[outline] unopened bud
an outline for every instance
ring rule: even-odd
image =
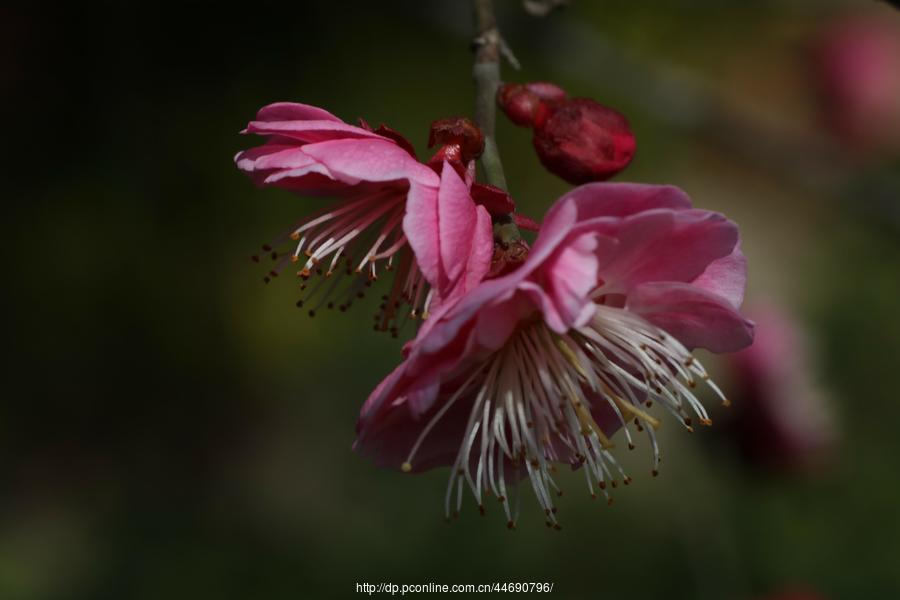
[[[497,100],[500,107],[510,120],[517,125],[527,127],[534,127],[541,117],[548,115],[551,109],[566,100],[567,96],[566,92],[560,87],[548,82],[533,82],[524,84],[507,83],[498,88]]]
[[[626,167],[632,160],[636,146],[635,139],[627,120],[622,114],[610,108],[603,106],[591,99],[575,98],[566,101],[555,107],[546,119],[535,128],[533,143],[541,163],[550,171],[568,182],[575,184],[606,180]]]
[[[484,150],[484,135],[478,126],[470,119],[463,117],[454,117],[434,121],[431,126],[428,144],[429,148],[439,145],[444,146],[457,146],[459,150],[459,158],[463,164],[478,158]],[[447,149],[448,153],[455,154],[455,149]]]

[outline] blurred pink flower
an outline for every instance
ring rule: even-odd
[[[729,438],[737,441],[744,456],[752,464],[772,469],[802,469],[816,466],[824,461],[835,439],[830,410],[823,392],[815,385],[809,363],[808,349],[802,326],[772,303],[759,303],[748,312],[756,321],[756,334],[752,346],[727,357],[735,387],[741,392],[728,424]]]
[[[555,525],[553,462],[585,467],[584,471],[592,496],[594,481],[606,495],[607,481],[615,487],[619,475],[629,482],[610,451],[610,436],[629,422],[649,436],[655,473],[660,459],[654,431],[661,423],[646,410],[656,401],[691,428],[691,412],[708,425],[708,415],[691,390],[701,381],[718,390],[687,348],[704,347],[718,353],[743,348],[752,341],[752,325],[739,314],[746,274],[737,226],[718,213],[694,209],[683,191],[669,186],[594,183],[571,190],[550,209],[526,261],[510,274],[483,282],[456,303],[447,303],[427,320],[407,350],[407,359],[374,390],[361,411],[356,448],[382,466],[420,472],[441,465],[453,465],[446,500],[447,514],[455,487],[458,511],[465,480],[481,505],[484,493],[493,493],[502,501],[511,527],[514,520],[506,501],[508,483],[526,473],[551,525]],[[630,430],[624,430],[629,448],[634,447]]]
[[[844,16],[831,23],[822,31],[814,52],[818,76],[829,125],[855,150],[866,152],[900,151],[900,15],[885,6],[883,12]]]
[[[335,196],[340,199],[297,221],[274,246],[263,246],[275,263],[265,280],[277,276],[285,266],[295,262],[304,281],[317,274],[323,276],[309,287],[297,306],[312,304],[310,315],[323,305],[332,308],[336,302],[343,311],[379,274],[379,268],[395,271],[394,285],[385,299],[377,328],[388,329],[403,302],[411,304],[411,317],[427,312],[430,298],[429,283],[442,299],[464,293],[488,272],[493,248],[491,218],[486,208],[474,204],[466,180],[443,160],[427,166],[418,161],[408,140],[384,125],[374,130],[363,122],[361,127],[351,126],[319,107],[293,103],[275,103],[262,108],[244,131],[269,137],[264,145],[237,153],[235,164],[261,186],[277,187],[312,196]],[[340,277],[325,283],[335,271],[353,276],[340,290]],[[410,246],[420,257],[415,261]]]

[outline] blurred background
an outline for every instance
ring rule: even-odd
[[[666,461],[658,479],[650,478],[649,449],[641,447],[624,460],[635,483],[617,491],[614,507],[589,500],[580,474],[562,475],[561,532],[550,531],[526,492],[517,531],[508,531],[498,509],[481,518],[473,501],[449,526],[441,515],[446,471],[411,476],[376,469],[351,450],[357,411],[371,388],[399,361],[400,341],[370,330],[376,302],[311,319],[294,307],[296,284],[284,278],[263,286],[264,270],[248,258],[316,203],[278,190],[257,190],[232,164],[234,153],[259,142],[237,134],[260,106],[281,99],[320,105],[348,121],[384,122],[408,136],[424,159],[430,120],[472,112],[471,17],[467,1],[119,3],[18,3],[0,8],[0,78],[7,132],[3,155],[9,267],[7,388],[0,411],[0,599],[135,598],[279,598],[352,596],[359,582],[427,583],[554,582],[557,598],[763,598],[784,592],[824,598],[890,597],[900,592],[900,445],[896,374],[900,363],[900,13],[879,2],[691,0],[646,3],[578,0],[544,19],[528,14],[516,0],[497,0],[499,25],[523,66],[503,73],[511,81],[549,80],[625,112],[638,138],[637,158],[618,180],[677,184],[701,207],[724,212],[740,223],[750,267],[747,312],[761,323],[757,353],[729,358],[702,356],[736,403],[729,411],[712,405],[715,427],[689,434],[671,422],[661,430]],[[538,218],[568,186],[539,167],[527,132],[499,118],[498,140],[512,194],[526,214]]]

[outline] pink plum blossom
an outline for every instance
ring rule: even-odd
[[[443,465],[452,465],[446,500],[446,514],[458,511],[466,483],[482,508],[485,493],[500,499],[511,527],[515,520],[507,501],[509,484],[526,475],[550,524],[556,526],[554,462],[582,468],[591,494],[629,480],[612,454],[612,435],[622,428],[629,449],[637,443],[629,426],[645,434],[652,450],[654,475],[660,461],[655,432],[661,422],[649,409],[657,404],[691,429],[693,414],[705,425],[711,421],[692,390],[701,382],[721,393],[688,349],[700,347],[719,353],[745,348],[752,340],[752,324],[739,314],[747,272],[736,225],[720,214],[692,208],[687,194],[672,186],[591,183],[567,192],[549,211],[527,258],[515,271],[484,281],[456,302],[446,303],[431,315],[407,349],[407,358],[371,394],[360,413],[355,448],[383,467],[419,472]]]
[[[833,20],[821,32],[813,53],[818,81],[829,127],[854,151],[871,154],[881,152],[900,153],[900,14],[885,6],[881,11],[862,12],[842,16]]]
[[[243,132],[266,136],[265,144],[237,153],[234,162],[260,186],[284,188],[302,195],[335,197],[319,210],[300,219],[272,246],[264,246],[274,262],[266,281],[294,262],[305,294],[297,306],[309,305],[312,316],[321,306],[347,308],[383,270],[394,270],[394,283],[381,309],[380,328],[387,329],[404,302],[410,304],[412,317],[428,311],[429,299],[456,297],[474,286],[488,271],[493,250],[491,218],[487,208],[475,204],[470,193],[471,181],[443,160],[425,165],[418,160],[408,140],[384,126],[374,130],[363,122],[361,127],[347,124],[325,110],[309,105],[281,102],[263,107]],[[336,272],[352,276],[343,286],[341,277],[330,278]],[[307,284],[314,275],[322,276]]]
[[[727,363],[736,389],[742,390],[736,401],[736,409],[727,425],[730,439],[736,440],[746,460],[754,466],[777,470],[804,470],[820,465],[826,458],[835,441],[835,432],[826,395],[814,381],[806,337],[802,326],[774,303],[770,301],[757,303],[749,311],[756,323],[756,334],[752,346],[727,357]]]

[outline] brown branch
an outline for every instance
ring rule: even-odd
[[[503,190],[508,189],[495,138],[496,104],[497,91],[500,84],[500,65],[501,57],[505,58],[517,69],[518,63],[505,44],[497,28],[492,0],[473,0],[477,34],[474,41],[475,59],[473,67],[473,76],[476,88],[475,111],[475,121],[484,133],[485,144],[483,153],[480,160],[487,182]],[[513,214],[494,217],[494,239],[504,247],[510,247],[521,239],[521,234],[514,221]]]
[[[503,169],[495,139],[496,95],[500,82],[500,61],[502,50],[502,40],[497,29],[492,0],[473,0],[477,35],[474,41],[475,55],[473,74],[476,88],[475,111],[475,121],[485,135],[485,148],[481,158],[481,163],[488,183],[505,190],[507,186]]]

